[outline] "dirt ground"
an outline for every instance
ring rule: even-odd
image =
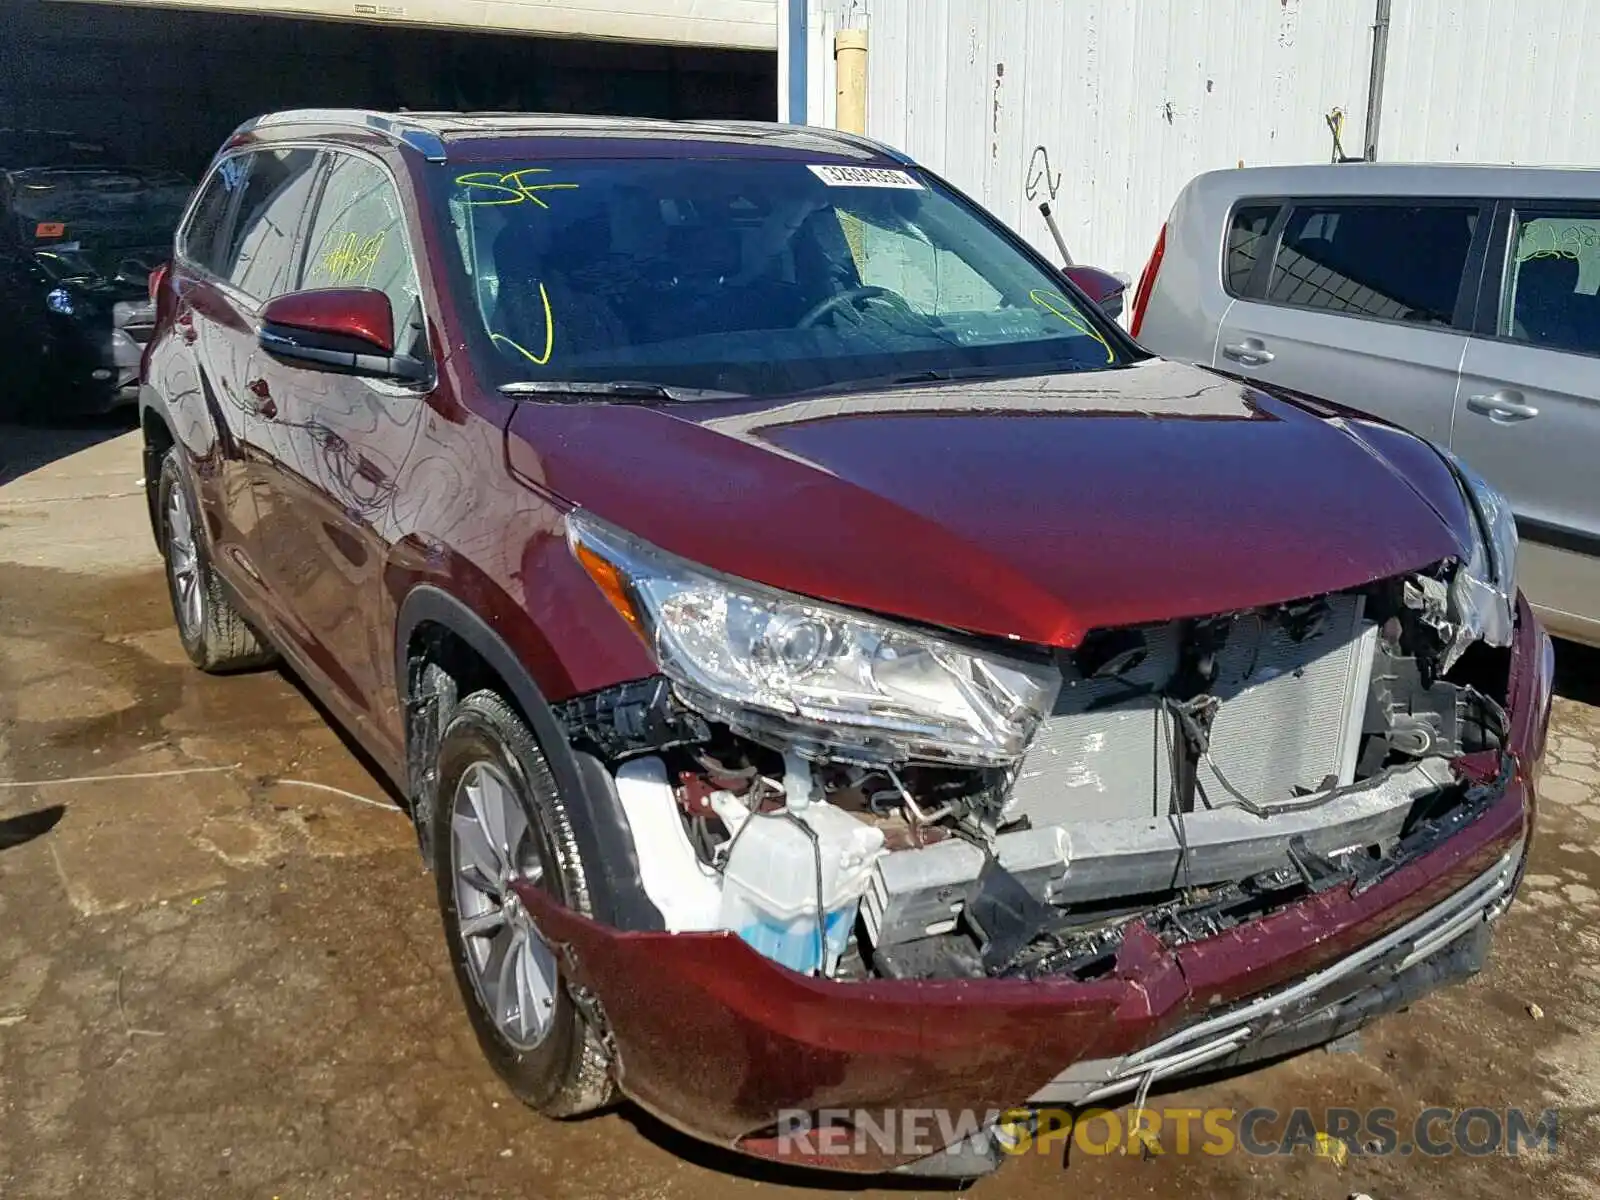
[[[919,1195],[923,1184],[874,1191],[767,1169],[687,1142],[628,1106],[575,1123],[551,1124],[513,1103],[480,1058],[447,969],[432,893],[404,817],[295,683],[277,672],[216,679],[191,670],[180,651],[142,507],[137,437],[106,425],[50,433],[0,429],[0,1197],[532,1197],[726,1200],[811,1194]],[[1414,1198],[1599,1195],[1600,1013],[1600,764],[1600,655],[1562,644],[1555,727],[1531,872],[1482,976],[1371,1027],[1351,1046],[1159,1097],[1161,1107],[1391,1107],[1403,1126],[1428,1106],[1560,1109],[1557,1151],[1481,1157],[1269,1157],[1165,1153],[1154,1157],[1026,1154],[970,1189],[975,1198],[1062,1196]]]

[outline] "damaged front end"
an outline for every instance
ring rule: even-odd
[[[667,933],[619,933],[559,910],[532,889],[524,897],[604,1010],[624,1091],[697,1134],[757,1153],[783,1153],[766,1132],[781,1111],[903,1102],[962,1108],[1101,1099],[1198,1066],[1241,1062],[1327,1040],[1441,982],[1477,969],[1484,921],[1508,904],[1526,845],[1530,771],[1540,752],[1548,700],[1549,641],[1512,597],[1515,535],[1487,491],[1461,476],[1484,537],[1476,555],[1357,588],[1230,613],[1093,632],[1069,650],[1001,646],[879,619],[709,573],[578,512],[569,517],[572,549],[614,606],[652,646],[663,674],[574,698],[557,707],[572,745],[608,765],[635,844],[641,881]],[[970,1146],[916,1169],[976,1174]],[[891,1153],[820,1164],[874,1171],[905,1165]],[[678,1053],[696,1056],[690,1071],[670,1066]]]

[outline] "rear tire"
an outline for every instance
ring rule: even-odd
[[[484,690],[468,695],[448,718],[440,745],[432,819],[433,865],[445,935],[456,980],[483,1053],[516,1097],[549,1117],[569,1117],[601,1107],[614,1098],[607,1057],[599,1039],[574,1002],[558,960],[509,886],[512,877],[535,881],[564,905],[588,916],[591,912],[587,875],[578,853],[566,808],[537,742],[516,711],[495,693]]]
[[[245,620],[226,595],[209,562],[198,509],[184,476],[177,446],[172,448],[163,457],[157,492],[157,511],[160,524],[160,541],[175,621],[185,652],[196,667],[208,672],[221,673],[266,666],[275,660],[275,654]]]

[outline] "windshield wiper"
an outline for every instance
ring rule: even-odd
[[[538,380],[510,382],[499,387],[500,393],[512,397],[554,396],[597,397],[625,400],[657,400],[690,401],[744,399],[749,398],[742,393],[709,389],[672,386],[649,382],[612,380],[581,381]]]

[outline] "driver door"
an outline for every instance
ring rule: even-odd
[[[293,612],[306,643],[302,648],[331,682],[352,720],[384,745],[398,724],[379,710],[389,692],[393,649],[384,615],[389,602],[382,577],[391,545],[398,536],[396,481],[424,439],[429,410],[424,402],[429,388],[358,377],[277,360],[271,363],[270,389],[280,438],[279,453],[268,474],[270,528],[263,557],[274,591]],[[308,221],[303,264],[294,290],[371,286],[389,297],[397,351],[428,359],[414,255],[398,185],[377,158],[331,151],[329,168]]]

